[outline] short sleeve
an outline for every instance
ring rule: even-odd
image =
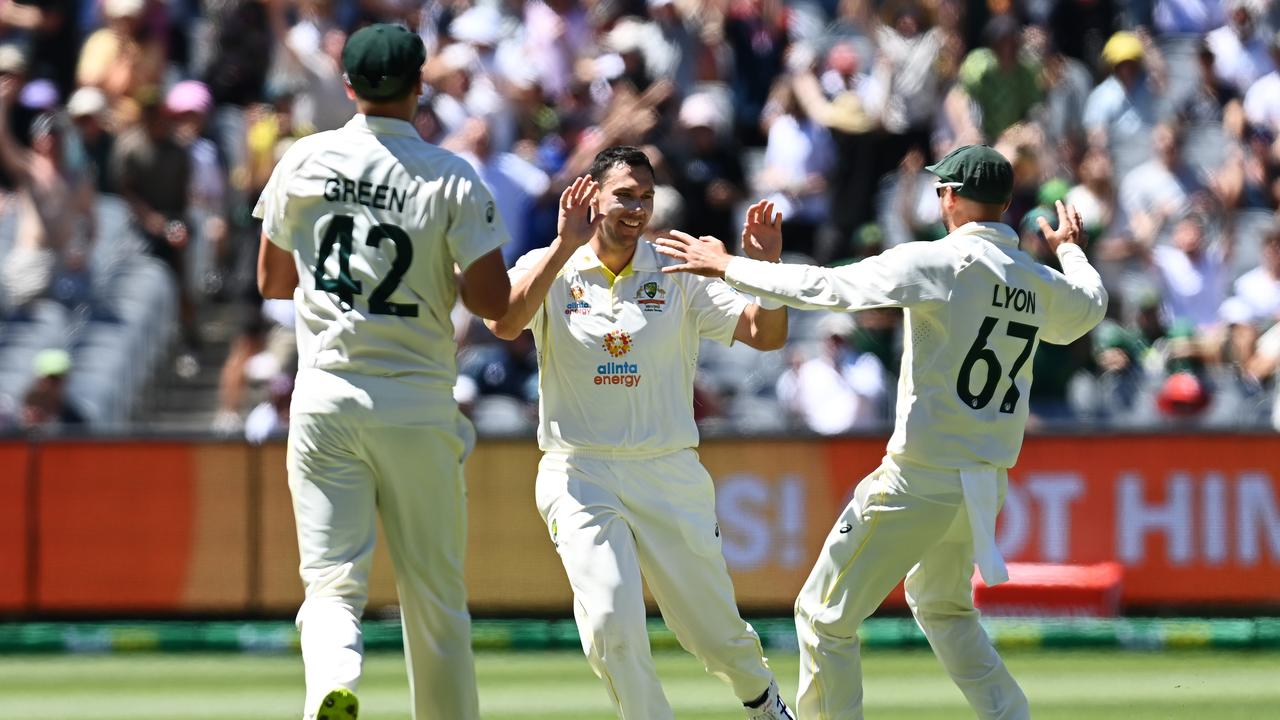
[[[454,262],[464,271],[476,260],[509,242],[509,235],[504,223],[497,210],[492,194],[466,162],[460,158],[457,163],[458,169],[446,191],[449,201],[450,222],[445,236]]]
[[[687,288],[688,296],[688,311],[700,336],[728,345],[732,343],[739,318],[747,306],[751,303],[749,299],[723,281],[699,278]]]
[[[273,244],[285,251],[292,252],[294,248],[293,239],[287,231],[285,216],[288,198],[288,182],[299,165],[297,160],[298,154],[292,151],[298,147],[294,145],[278,162],[269,179],[251,214],[262,221],[262,231]]]
[[[513,287],[519,278],[530,272],[548,250],[547,248],[540,248],[531,251],[520,257],[515,264],[508,272],[509,279]],[[525,327],[533,331],[535,335],[540,334],[542,326],[545,322],[546,314],[546,302],[545,297],[537,312],[535,312]]]

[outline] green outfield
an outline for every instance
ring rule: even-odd
[[[301,662],[293,655],[141,653],[105,655],[8,655],[0,657],[0,687],[4,687],[2,717],[29,720],[171,720],[190,718],[294,720],[300,712]],[[1184,718],[1224,720],[1274,717],[1280,700],[1280,651],[1183,651],[1165,652],[1029,650],[1005,652],[1010,666],[1031,697],[1036,719],[1134,720]],[[486,652],[477,655],[483,718],[516,720],[613,717],[604,692],[579,654],[565,651],[523,652]],[[929,653],[921,650],[869,650],[865,655],[868,716],[875,719],[935,720],[970,717],[961,697]],[[705,674],[690,656],[671,651],[657,653],[659,669],[678,719],[728,720],[742,717],[725,685]],[[363,717],[372,720],[407,720],[407,693],[401,656],[381,651],[369,657],[361,693]],[[794,695],[797,658],[781,654],[771,659],[788,699]]]

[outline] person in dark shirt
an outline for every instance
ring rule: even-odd
[[[679,114],[679,126],[684,132],[674,133],[678,139],[665,151],[675,186],[685,201],[685,222],[682,229],[695,236],[707,235],[730,237],[736,234],[737,223],[733,215],[734,206],[743,196],[744,175],[737,145],[726,133],[729,121],[710,95],[694,94],[685,99]]]
[[[71,368],[71,356],[63,349],[47,349],[37,353],[34,363],[35,380],[25,396],[21,416],[21,424],[28,432],[45,432],[57,429],[61,426],[85,424],[84,416],[65,397],[66,378]]]

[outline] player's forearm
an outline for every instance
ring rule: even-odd
[[[1083,335],[1094,328],[1105,316],[1109,300],[1108,295],[1098,272],[1092,267],[1084,253],[1077,245],[1063,243],[1056,250],[1066,280],[1072,289],[1067,310],[1061,313],[1064,337],[1075,338]]]
[[[891,299],[871,290],[881,283],[869,282],[858,282],[853,278],[842,277],[841,272],[852,272],[856,266],[848,266],[838,269],[804,265],[768,263],[735,256],[730,262],[723,276],[730,285],[742,291],[779,302],[798,309],[853,310],[896,305]]]
[[[516,279],[512,284],[507,312],[497,320],[486,321],[487,326],[495,336],[505,340],[513,340],[521,333],[541,307],[553,282],[561,269],[575,250],[562,243],[558,237],[530,271]]]
[[[785,346],[788,333],[788,317],[786,308],[768,309],[752,304],[745,309],[743,315],[747,324],[747,337],[740,339],[747,345],[757,350],[768,351],[780,349]]]

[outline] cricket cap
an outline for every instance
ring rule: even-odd
[[[347,80],[358,97],[366,100],[379,101],[402,97],[416,83],[420,82],[421,69],[426,57],[425,48],[420,37],[403,26],[381,23],[362,28],[349,37],[342,51],[342,60]]]
[[[981,145],[967,145],[955,149],[936,163],[924,169],[937,176],[941,183],[955,188],[956,195],[984,204],[998,205],[1007,202],[1012,196],[1014,179],[1012,166],[1002,155],[989,146]]]

